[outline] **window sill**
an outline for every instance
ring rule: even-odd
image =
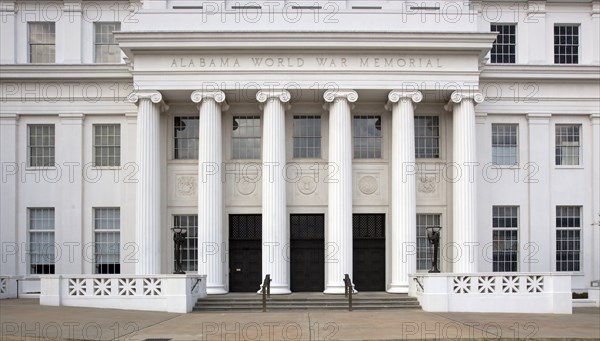
[[[555,165],[555,169],[560,170],[577,169],[583,169],[585,168],[581,165]]]
[[[44,171],[57,170],[58,167],[54,166],[27,166],[26,169],[26,171]]]
[[[92,169],[97,170],[120,170],[123,168],[120,166],[92,166]]]
[[[508,165],[492,164],[491,168],[494,169],[498,169],[515,170],[520,170],[521,168],[519,164],[512,165]]]

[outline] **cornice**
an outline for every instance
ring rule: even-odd
[[[557,80],[585,80],[596,81],[600,80],[600,65],[529,65],[525,64],[517,65],[494,65],[486,64],[483,69],[480,76],[480,81],[517,79],[522,80],[546,80],[550,81]]]
[[[106,79],[114,80],[119,79],[132,81],[133,77],[127,66],[123,64],[117,65],[85,64],[2,64],[0,67],[0,77],[3,80],[25,80],[30,79],[34,80],[75,79],[91,79],[95,80]]]

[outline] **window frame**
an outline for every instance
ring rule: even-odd
[[[198,246],[199,239],[198,235],[199,231],[199,221],[198,214],[190,213],[173,213],[171,223],[172,221],[172,227],[185,227],[187,230],[186,237],[186,244],[181,247],[183,257],[182,257],[181,261],[183,272],[197,272],[199,264],[198,265],[199,245]],[[195,218],[195,225],[177,225],[176,223],[178,218],[187,217],[188,223],[191,218]],[[190,237],[189,228],[194,228],[196,229],[194,237]],[[196,257],[190,257],[191,254],[193,254],[194,246],[195,242]],[[175,268],[175,258],[173,258],[173,268]],[[190,264],[193,268],[189,269]]]
[[[440,116],[436,114],[415,114],[413,118],[414,126],[414,137],[415,159],[418,159],[420,161],[429,160],[433,160],[438,161],[442,159],[442,149],[441,145],[442,139],[442,121]],[[429,136],[417,136],[417,118],[429,118],[429,117],[437,119],[437,127],[438,133],[437,137],[433,137],[437,139],[437,157],[420,157],[417,153],[417,138],[432,138]]]
[[[584,255],[583,248],[583,219],[584,221],[583,206],[581,205],[555,205],[554,226],[554,268],[556,272],[566,273],[564,272],[580,273],[584,271],[583,266]],[[557,246],[558,242],[557,236],[559,231],[575,231],[579,232],[578,239],[579,247],[577,251],[579,258],[577,263],[579,268],[578,270],[562,270],[558,268],[558,256],[559,250]],[[577,208],[579,213],[578,217],[579,221],[579,226],[563,226],[559,227],[557,223],[559,218],[558,212],[560,207],[560,209],[565,208],[567,209],[572,208]],[[574,250],[566,250],[565,252],[572,251],[576,251]]]
[[[231,156],[231,160],[246,161],[254,161],[262,159],[263,149],[262,143],[263,141],[263,120],[261,114],[241,113],[232,115],[232,119],[230,128],[229,132],[230,134],[231,150],[230,148]],[[258,120],[258,125],[251,126],[254,128],[258,127],[259,134],[256,136],[253,135],[251,136],[238,137],[234,136],[234,127],[236,120],[241,118],[246,119],[251,119]],[[235,140],[247,140],[249,139],[258,139],[259,153],[256,157],[247,157],[248,153],[245,154],[245,157],[236,157],[235,148]]]
[[[582,144],[583,138],[583,125],[580,123],[556,123],[554,126],[554,166],[557,168],[583,168],[583,148]],[[578,145],[574,146],[560,146],[563,147],[578,147],[577,161],[578,160],[577,164],[557,164],[557,158],[558,156],[557,151],[559,147],[557,144],[557,137],[558,139],[557,130],[560,127],[576,127],[578,132]],[[566,157],[561,155],[561,160]]]
[[[114,24],[118,25],[118,30],[122,29],[121,28],[121,22],[115,21],[99,21],[93,23],[93,32],[94,36],[93,43],[94,48],[93,55],[93,60],[94,64],[121,64],[123,61],[122,52],[118,47],[118,43],[111,44],[103,43],[98,43],[96,39],[97,35],[97,30],[98,26],[105,24]],[[119,49],[118,58],[119,60],[115,62],[111,61],[107,62],[101,62],[97,60],[97,48],[100,46],[115,46]],[[114,30],[109,35],[113,35],[113,41],[114,39]]]
[[[553,44],[552,43],[553,51],[553,65],[576,65],[581,64],[581,27],[581,23],[554,23],[553,28],[552,36]],[[559,41],[558,46],[556,42],[557,36],[555,30],[560,27],[571,28],[577,28],[577,44],[566,45],[561,45]],[[561,55],[560,53],[557,55],[556,49],[561,47],[561,46],[573,48],[573,47],[577,47],[577,55],[573,54],[567,55],[568,54]],[[576,62],[567,62],[561,63],[559,59],[558,63],[556,58],[562,56],[571,57],[576,56]],[[558,36],[560,39],[560,31]]]
[[[503,168],[519,168],[520,164],[520,134],[519,123],[512,123],[496,122],[491,124],[491,158],[493,166]],[[516,144],[514,145],[515,151],[515,164],[497,163],[494,157],[494,151],[496,146],[494,144],[494,127],[498,126],[512,126],[516,127]],[[511,147],[508,145],[499,145],[496,147]]]
[[[352,158],[353,162],[368,162],[368,160],[375,160],[384,161],[384,149],[385,145],[384,136],[384,115],[380,113],[374,114],[353,114],[351,118],[351,135]],[[356,121],[360,119],[364,119],[368,120],[378,118],[380,122],[380,126],[379,130],[381,136],[355,136],[356,125]],[[372,157],[368,156],[369,149],[366,157],[356,157],[356,143],[357,139],[372,139],[379,142],[379,154]],[[376,151],[377,146],[376,145],[374,151]]]
[[[122,269],[121,268],[121,211],[120,207],[92,207],[92,227],[93,235],[92,233],[94,249],[93,268],[94,274],[120,274]],[[98,263],[97,260],[98,253],[96,248],[98,243],[97,238],[97,233],[101,233],[112,234],[117,233],[119,238],[117,253],[119,259],[118,263]],[[119,229],[101,229],[97,228],[97,219],[96,212],[99,210],[113,210],[117,210],[118,215],[118,219]],[[110,264],[119,266],[119,272],[98,272],[98,264]]]
[[[492,30],[492,26],[514,26],[514,44],[503,44],[500,46],[514,46],[514,62],[493,62],[493,50],[496,45],[497,39],[502,33],[500,32],[493,43],[492,48],[490,52],[489,64],[500,64],[500,65],[504,64],[508,65],[517,64],[518,52],[518,33],[517,31],[518,27],[517,23],[497,22],[499,23],[490,23],[490,32],[496,32]],[[510,60],[510,51],[508,56]],[[502,57],[506,54],[501,54]]]
[[[187,114],[177,115],[173,116],[171,121],[172,125],[171,133],[172,131],[172,138],[171,140],[172,144],[172,148],[170,148],[173,161],[182,162],[196,162],[199,158],[200,147],[199,144],[199,138],[200,134],[199,127],[199,115]],[[178,119],[193,119],[197,120],[198,125],[197,130],[199,136],[195,138],[183,137],[177,137],[176,130],[178,126],[176,125]],[[184,158],[180,157],[177,157],[177,144],[178,140],[195,140],[197,148],[197,153],[196,157],[188,157]],[[186,150],[190,150],[189,146]],[[182,147],[178,149],[183,149]]]
[[[27,23],[27,60],[28,64],[52,64],[56,63],[56,22],[50,21],[31,21]],[[32,43],[31,39],[32,29],[32,25],[47,24],[54,28],[54,32],[53,34],[54,38],[54,42],[50,44],[51,43]],[[54,52],[53,56],[52,61],[45,62],[33,61],[33,57],[32,48],[34,46],[54,46]]]
[[[417,272],[427,272],[431,270],[431,266],[433,255],[433,245],[429,241],[427,237],[427,233],[426,228],[429,226],[442,226],[442,213],[434,212],[423,212],[416,214],[415,229],[416,233],[415,260],[415,268]],[[424,238],[426,243],[425,258],[419,258],[420,252],[419,240],[423,240],[423,236],[420,237],[419,228],[424,225],[419,224],[419,216],[428,216],[437,218],[438,225],[432,224],[426,224],[424,231]],[[423,269],[419,268],[419,260],[423,260],[427,263],[427,268]],[[441,254],[439,249],[438,252],[438,269],[441,269]],[[442,244],[440,239],[440,245]]]
[[[297,159],[322,159],[323,151],[322,140],[323,142],[323,135],[322,131],[323,127],[323,122],[322,115],[316,114],[293,114],[292,117],[292,158]],[[318,130],[316,126],[313,128],[317,130],[318,135],[313,136],[305,135],[296,136],[296,129],[295,125],[297,120],[301,120],[303,119],[318,119]],[[318,155],[304,156],[296,156],[296,139],[316,139],[318,142],[318,147],[304,147],[306,151],[316,150]],[[303,146],[299,146],[299,149],[302,150]]]
[[[52,275],[56,274],[56,256],[55,252],[56,240],[56,211],[54,207],[27,207],[27,244],[28,248],[27,253],[27,274],[37,276]],[[49,265],[50,272],[46,273],[45,272],[39,273],[31,271],[34,264],[31,257],[35,254],[32,251],[32,233],[48,233],[52,235],[52,245],[54,245],[52,252],[53,257],[49,263],[34,263],[37,265]],[[32,229],[32,210],[51,210],[53,215],[52,220],[53,229]],[[35,255],[49,255],[40,253]]]
[[[117,123],[93,123],[92,126],[92,148],[93,166],[96,168],[108,168],[106,169],[115,168],[119,168],[121,165],[121,143],[122,139],[121,130],[121,124]],[[112,126],[117,127],[118,135],[117,134],[119,140],[118,145],[96,145],[96,127],[102,127],[100,126],[108,127]],[[115,158],[119,161],[115,164],[103,165],[98,165],[97,159],[98,155],[97,152],[97,148],[118,148],[118,156],[110,156],[106,157],[110,160]]]
[[[521,267],[520,262],[520,227],[521,223],[520,214],[520,206],[516,205],[492,205],[492,222],[491,226],[492,238],[492,272],[496,272],[500,273],[505,272],[519,272]],[[515,232],[516,240],[516,249],[507,251],[503,249],[496,250],[496,241],[494,237],[494,231],[511,232]],[[495,226],[495,219],[503,219],[512,218],[513,216],[502,215],[504,216],[495,215],[495,209],[498,208],[506,209],[507,208],[516,209],[516,213],[514,217],[516,220],[516,226]],[[514,264],[515,269],[505,270],[495,270],[494,268],[496,264],[509,264],[514,261],[496,260],[496,252],[506,254],[513,252],[515,257]],[[505,238],[502,240],[497,241],[508,242],[512,241]]]
[[[27,168],[34,169],[51,169],[56,168],[56,125],[53,123],[36,123],[32,124],[27,124],[26,127],[27,131],[26,135],[27,141],[26,140],[27,158]],[[48,136],[52,136],[53,144],[48,146],[43,145],[39,145],[31,146],[31,127],[45,127],[43,126],[51,127],[53,134]],[[49,161],[52,161],[47,165],[34,165],[32,162],[32,148],[50,148],[50,151],[52,151],[52,155]]]

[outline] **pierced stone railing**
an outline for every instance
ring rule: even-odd
[[[206,297],[206,275],[60,275],[55,276],[44,276],[41,280],[40,304],[44,305],[89,307],[173,312],[182,313],[190,312],[198,298]]]
[[[20,276],[0,276],[0,299],[4,299],[15,298],[18,296],[18,281],[20,278]]]
[[[525,313],[572,313],[571,286],[571,278],[570,274],[548,273],[490,273],[456,274],[449,273],[435,274],[423,273],[411,276],[409,295],[414,296],[418,298],[424,310],[440,312],[502,312]]]

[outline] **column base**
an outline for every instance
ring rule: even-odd
[[[407,284],[396,284],[392,283],[386,291],[387,292],[389,293],[406,294],[409,292],[409,285]]]
[[[218,295],[227,294],[228,292],[224,285],[220,285],[218,286],[211,286],[207,287],[207,294],[210,295]]]
[[[290,286],[278,284],[280,285],[275,284],[271,284],[270,290],[270,294],[273,295],[285,295],[290,294],[292,293],[289,287]],[[260,289],[256,292],[261,295],[261,289]]]

